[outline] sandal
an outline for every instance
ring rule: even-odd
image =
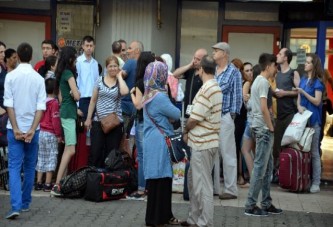
[[[174,217],[172,217],[169,221],[169,225],[179,225],[183,222],[182,221]]]

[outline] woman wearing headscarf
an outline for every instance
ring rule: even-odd
[[[145,90],[143,98],[144,118],[143,160],[144,166],[144,174],[146,181],[146,188],[148,191],[148,197],[145,221],[147,226],[163,226],[164,224],[179,225],[180,221],[174,218],[171,207],[172,187],[172,165],[168,151],[167,145],[165,139],[165,135],[169,136],[174,134],[172,125],[169,120],[176,120],[180,118],[180,110],[172,104],[168,96],[166,85],[168,74],[168,69],[165,63],[159,62],[151,62],[146,68],[144,78],[144,82]],[[164,131],[164,136],[160,130]]]

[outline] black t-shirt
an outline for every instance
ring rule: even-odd
[[[7,72],[6,70],[2,68],[0,75],[0,106],[5,109],[4,104],[3,106],[4,98],[3,100],[4,92],[4,85]]]
[[[143,96],[144,93],[144,83],[143,79],[140,79],[136,82],[135,87],[137,87],[141,92]],[[143,120],[143,109],[139,109],[141,110],[137,110],[136,119],[140,122],[144,121]]]
[[[184,98],[184,111],[186,111],[188,105],[191,104],[195,96],[203,84],[202,81],[198,75],[195,75],[195,69],[190,69],[183,74],[183,79],[187,80],[186,81],[185,93]],[[186,117],[190,117],[189,116],[185,114]]]

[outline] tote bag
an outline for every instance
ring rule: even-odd
[[[308,120],[312,114],[312,112],[307,110],[305,110],[302,114],[298,113],[295,114],[291,122],[288,126],[284,134],[281,142],[281,146],[289,145],[290,144],[299,142],[302,136]]]

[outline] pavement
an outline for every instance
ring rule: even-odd
[[[146,202],[142,201],[124,200],[110,201],[98,203],[90,202],[83,199],[66,199],[51,197],[49,193],[33,191],[33,200],[29,212],[21,213],[17,219],[13,220],[7,220],[3,218],[10,209],[10,201],[9,192],[0,190],[0,227],[9,226],[49,226],[54,227],[59,226],[63,227],[82,226],[115,226],[119,227],[140,226],[145,226],[145,216]],[[223,226],[228,227],[239,226],[243,227],[247,226],[278,227],[286,226],[295,227],[299,226],[304,227],[324,227],[333,225],[333,187],[332,182],[323,182],[320,193],[315,194],[301,193],[292,193],[284,190],[275,185],[272,185],[271,192],[273,203],[284,211],[282,215],[273,215],[266,217],[251,217],[244,215],[244,207],[248,189],[239,188],[239,195],[237,199],[225,201],[221,201],[216,195],[214,199],[215,208],[214,213],[214,226]],[[187,201],[183,201],[181,194],[173,193],[173,214],[179,219],[186,220],[189,204]]]

